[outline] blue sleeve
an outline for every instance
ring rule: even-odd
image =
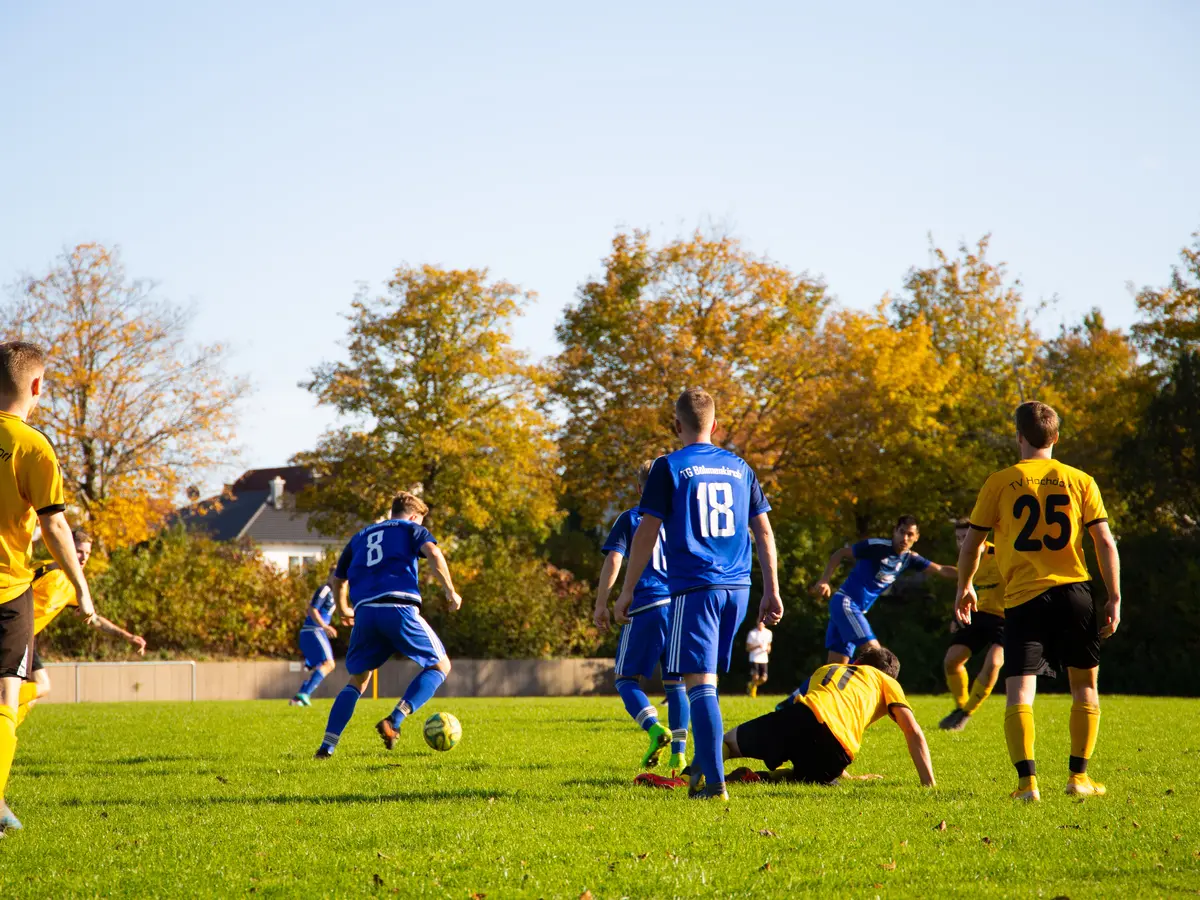
[[[909,555],[908,567],[918,572],[923,571],[931,565],[931,561],[914,552]]]
[[[770,511],[771,507],[755,474],[751,471],[749,514],[749,518],[754,518],[757,516]]]
[[[423,526],[416,526],[413,531],[414,548],[417,554],[421,555],[421,550],[426,543],[438,543],[430,531]]]
[[[666,456],[656,459],[649,474],[639,505],[639,511],[644,515],[650,515],[665,521],[671,513],[674,484]]]
[[[353,539],[347,543],[338,560],[334,573],[336,577],[342,580],[347,580],[348,576],[348,570],[352,560],[353,552],[352,547],[353,543]]]
[[[631,539],[630,516],[628,511],[620,514],[615,521],[601,549],[603,553],[617,552],[624,556],[628,556],[628,547]]]
[[[871,553],[872,546],[869,540],[862,540],[850,546],[855,559],[872,559],[876,558]]]

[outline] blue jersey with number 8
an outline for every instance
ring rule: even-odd
[[[752,469],[738,455],[711,444],[697,443],[655,460],[642,495],[638,512],[660,518],[665,525],[668,583],[673,596],[697,590],[719,587],[748,587],[751,583],[752,547],[748,521],[771,509]]]
[[[431,533],[421,525],[405,519],[390,519],[366,527],[352,537],[342,552],[335,570],[336,577],[349,581],[350,604],[354,607],[367,602],[395,602],[421,604],[418,580],[418,562],[421,556],[421,548],[427,543],[436,543]]]

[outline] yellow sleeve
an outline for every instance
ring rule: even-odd
[[[1085,530],[1099,522],[1107,520],[1107,514],[1098,486],[1093,478],[1088,477],[1084,485],[1082,501],[1082,516]]]
[[[980,491],[969,519],[971,526],[984,531],[992,530],[998,520],[998,492],[994,486],[994,479],[990,476]]]
[[[898,682],[885,674],[881,677],[883,698],[891,716],[892,706],[910,707],[908,703],[902,688]]]
[[[24,454],[17,473],[19,487],[21,495],[39,515],[63,511],[66,504],[63,482],[60,467],[52,450],[46,441],[44,446],[34,445]]]

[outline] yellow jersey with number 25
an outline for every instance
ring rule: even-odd
[[[1015,607],[1058,585],[1090,580],[1083,549],[1084,531],[1107,518],[1100,492],[1093,478],[1080,470],[1052,459],[1029,459],[990,475],[981,490],[969,520],[973,529],[993,532],[998,564],[1005,583],[1005,608]]]
[[[38,515],[56,513],[65,509],[64,487],[56,456],[48,439],[39,431],[10,413],[0,411],[0,604],[22,596],[34,578],[30,553]]]

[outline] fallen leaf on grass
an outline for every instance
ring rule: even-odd
[[[872,886],[876,889],[881,889],[885,886],[881,883],[876,882]]]
[[[937,825],[933,827],[933,830],[942,831],[947,831],[947,824],[945,820],[941,820]]]
[[[1078,824],[1065,824],[1057,827],[1060,829],[1066,829],[1081,830],[1082,826]]]
[[[1174,790],[1172,788],[1168,788],[1165,792],[1165,795],[1169,796],[1174,794]]]
[[[585,889],[580,895],[579,900],[593,900],[593,896],[589,889]]]
[[[760,867],[760,871],[771,871],[773,867],[770,862],[766,862]]]
[[[485,900],[486,896],[486,893],[481,892],[471,893],[471,900]]]
[[[217,774],[216,778],[220,783],[224,784],[228,784],[229,780],[225,777]]]
[[[1137,821],[1133,821],[1132,823],[1132,827],[1136,829],[1138,829],[1141,827],[1139,823]]]
[[[647,852],[648,853],[644,853],[638,854],[637,858],[640,860],[644,860],[648,858],[650,854]]]
[[[777,837],[777,835],[774,831],[765,828],[758,831],[760,836],[769,837]]]
[[[584,826],[585,831],[586,830],[593,831],[595,830],[595,826],[589,824]]]
[[[376,887],[381,887],[384,885],[384,881],[378,873],[373,873],[373,882]]]
[[[992,841],[989,837],[985,836],[981,838],[982,843],[989,845],[993,842]]]
[[[908,846],[908,842],[907,840],[903,840],[900,844],[901,847],[906,847]]]
[[[377,851],[377,857],[386,860],[390,860],[390,856],[380,851]]]
[[[880,864],[880,868],[890,871],[897,869],[897,863],[893,860],[888,863]]]

